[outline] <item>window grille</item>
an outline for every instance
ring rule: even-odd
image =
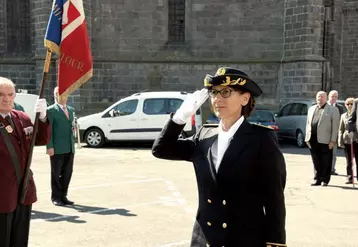
[[[185,0],[169,0],[168,13],[169,16],[168,21],[169,19],[168,28],[168,38],[169,42],[184,42],[185,40]]]
[[[31,35],[30,22],[31,24],[30,15],[30,5],[29,0],[8,0],[6,3],[7,18],[6,23],[7,21],[7,53],[11,54],[26,53],[31,52]]]

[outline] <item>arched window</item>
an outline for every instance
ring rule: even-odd
[[[7,0],[6,5],[6,19],[7,27],[6,32],[7,42],[6,52],[10,55],[26,54],[31,52],[31,30],[30,7],[30,0]]]
[[[171,42],[184,42],[185,40],[185,0],[169,0],[168,3],[168,41]]]

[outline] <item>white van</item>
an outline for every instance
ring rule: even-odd
[[[15,102],[15,103],[19,104],[23,107],[25,111],[29,116],[30,117],[32,122],[34,123],[35,117],[36,116],[35,112],[35,108],[36,100],[38,99],[38,95],[33,94],[21,93],[16,93]]]
[[[169,114],[176,111],[185,99],[190,94],[185,92],[141,92],[120,100],[103,111],[102,112],[79,118],[78,120],[80,136],[80,140],[86,142],[89,147],[101,147],[105,142],[122,141],[153,141],[157,138],[165,123],[169,118]],[[190,136],[196,133],[202,125],[202,119],[201,110],[199,109],[196,114],[189,118],[182,134],[186,136]]]

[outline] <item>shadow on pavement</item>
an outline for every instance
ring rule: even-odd
[[[72,223],[85,223],[87,222],[83,220],[79,220],[79,216],[64,215],[55,213],[44,212],[40,211],[32,210],[31,217],[32,220],[44,220],[54,222],[66,221]]]
[[[76,210],[80,213],[86,213],[102,215],[112,215],[131,216],[137,216],[136,214],[130,213],[130,210],[118,208],[108,208],[96,207],[74,204],[75,205],[67,206],[68,207]]]
[[[78,213],[82,214],[86,213],[90,214],[105,215],[117,215],[130,217],[134,216],[138,216],[136,214],[130,213],[130,210],[119,208],[110,208],[96,207],[81,205],[76,205],[66,206],[65,207],[75,209]],[[51,222],[58,222],[65,221],[73,223],[86,223],[86,221],[84,220],[80,220],[80,215],[64,215],[55,213],[45,212],[33,210],[31,214],[31,219],[34,220],[43,220]]]

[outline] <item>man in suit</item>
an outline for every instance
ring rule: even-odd
[[[334,90],[333,90],[329,92],[328,99],[328,103],[329,105],[337,107],[337,108],[339,112],[340,116],[344,113],[344,106],[340,105],[342,104],[337,103],[338,98],[339,94],[338,96],[338,91]]]
[[[323,186],[327,186],[330,180],[332,161],[332,151],[337,141],[340,116],[337,108],[327,104],[327,96],[326,92],[321,91],[316,94],[316,100],[317,104],[309,108],[307,117],[306,130],[306,135],[305,140],[310,150],[315,170],[315,182],[311,185],[314,186],[321,185],[323,181]]]
[[[58,90],[58,86],[54,90],[55,103],[48,107],[48,118],[51,124],[52,129],[52,133],[50,141],[47,146],[47,153],[50,157],[51,167],[51,191],[52,189],[51,199],[54,205],[57,206],[71,205],[74,203],[67,198],[68,189],[72,175],[75,149],[74,144],[75,143],[74,136],[74,121],[75,117],[74,109],[66,104],[68,100],[64,99],[59,100]]]
[[[338,97],[338,91],[334,90],[333,90],[329,92],[328,99],[328,103],[329,105],[337,107],[339,111],[340,116],[344,113],[344,109],[343,106],[337,103]],[[336,163],[337,143],[337,141],[333,149],[332,166],[331,175],[338,175],[335,168],[336,164]]]
[[[28,247],[28,242],[32,204],[37,201],[36,189],[31,170],[30,177],[28,181],[27,192],[24,200],[20,202],[19,198],[23,188],[24,176],[27,164],[27,160],[29,155],[33,131],[33,125],[29,117],[26,113],[13,109],[14,105],[14,100],[16,96],[14,83],[10,80],[0,76],[0,247]],[[35,144],[38,145],[46,145],[50,138],[50,126],[46,116],[46,99],[38,99],[35,105],[35,112],[39,112],[39,124]]]

